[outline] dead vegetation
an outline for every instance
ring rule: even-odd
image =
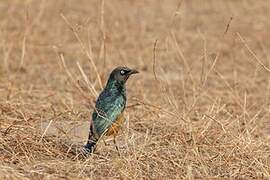
[[[269,14],[270,4],[266,1],[175,1],[156,0],[152,1],[83,0],[75,1],[32,0],[26,1],[13,0],[0,2],[0,46],[1,50],[0,77],[0,178],[20,179],[29,178],[33,179],[60,178],[76,179],[80,178],[101,179],[206,179],[210,178],[269,179],[270,175],[269,116],[269,73],[270,64],[269,57]],[[119,65],[125,65],[139,69],[141,73],[128,82],[128,97],[127,120],[123,133],[118,139],[122,156],[120,158],[109,139],[107,147],[101,142],[95,155],[85,159],[73,154],[72,149],[82,146],[86,140],[92,106],[111,69]]]

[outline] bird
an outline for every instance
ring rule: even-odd
[[[90,128],[87,142],[84,147],[84,151],[88,154],[93,153],[100,138],[104,136],[113,136],[113,141],[117,150],[120,156],[120,153],[116,143],[116,137],[121,127],[125,120],[124,116],[124,112],[126,105],[127,98],[126,93],[126,83],[131,75],[139,73],[137,70],[133,69],[123,66],[119,66],[114,69],[110,74],[105,87],[99,95],[96,102],[95,107],[92,114],[92,121],[90,125]]]

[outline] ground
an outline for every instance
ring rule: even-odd
[[[0,4],[0,126],[0,177],[11,179],[170,179],[206,179],[217,178],[246,179],[251,178],[270,179],[270,129],[269,122],[270,78],[270,43],[268,39],[270,35],[270,5],[269,1],[233,0],[224,1],[208,0],[204,1],[188,0],[127,0],[123,1],[115,0],[27,0],[2,0]],[[120,64],[140,70],[140,74],[130,78],[127,84],[128,106],[125,113],[126,121],[117,139],[121,154],[119,157],[110,138],[100,142],[96,151],[92,156],[85,158],[78,156],[73,150],[85,144],[95,100],[104,85],[111,70]]]

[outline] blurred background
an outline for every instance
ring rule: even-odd
[[[99,178],[139,179],[212,178],[269,178],[269,155],[269,79],[270,67],[269,52],[270,5],[269,1],[233,0],[222,1],[208,0],[203,1],[189,0],[184,1],[172,0],[56,0],[1,0],[0,5],[0,127],[1,178]],[[140,70],[140,75],[130,79],[127,85],[128,98],[127,119],[123,133],[119,138],[122,153],[122,157],[118,157],[112,144],[106,146],[101,142],[97,155],[84,160],[70,154],[71,144],[83,145],[87,137],[93,103],[104,85],[111,70],[118,65],[125,65]]]

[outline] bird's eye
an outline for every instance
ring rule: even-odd
[[[121,70],[120,73],[122,75],[124,75],[126,72],[123,70]]]

